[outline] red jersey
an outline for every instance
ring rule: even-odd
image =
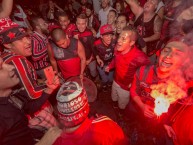
[[[95,119],[86,119],[83,123],[78,129],[71,133],[67,133],[63,132],[59,138],[57,139],[53,145],[127,145],[129,144],[128,141],[127,137],[125,136],[121,128],[114,122],[109,118],[105,116],[102,116]]]
[[[26,100],[31,100],[35,99],[40,98],[43,92],[43,88],[44,90],[46,86],[45,85],[39,86],[37,83],[37,76],[35,72],[36,72],[33,66],[25,57],[18,55],[15,54],[11,52],[5,52],[0,56],[2,57],[4,62],[8,64],[14,65],[15,69],[15,71],[20,80],[20,82],[18,85],[18,87],[23,88],[17,93],[24,98],[28,99]]]
[[[151,90],[150,86],[153,84],[158,84],[159,79],[158,79],[156,71],[156,67],[155,65],[151,65],[149,66],[144,66],[140,68],[137,70],[135,75],[134,78],[130,91],[132,97],[139,96],[140,96],[143,102],[146,103],[150,104],[154,103],[154,98],[151,97],[150,92],[151,94]]]
[[[129,51],[129,52],[125,54],[121,54],[121,53],[116,51],[115,54],[114,58],[110,65],[109,66],[110,68],[114,68],[115,66],[115,74],[114,79],[116,83],[120,85],[122,89],[129,90],[129,85],[132,83],[134,75],[137,69],[142,66],[145,65],[149,64],[150,62],[147,56],[141,51],[135,47]]]
[[[77,40],[74,38],[70,38],[70,45],[66,48],[61,48],[57,46],[53,43],[51,43],[52,47],[52,49],[54,56],[61,71],[64,78],[64,79],[68,79],[67,78],[80,75],[81,67],[81,63],[80,59],[78,55],[78,40]]]
[[[31,34],[32,46],[32,58],[33,62],[32,63],[35,69],[37,70],[41,70],[51,65],[50,64],[50,63],[47,50],[48,48],[48,38],[45,36],[40,35],[40,34],[35,31],[34,31],[32,35]]]
[[[77,28],[73,33],[73,35],[78,35],[78,38],[84,47],[85,50],[86,60],[90,59],[93,53],[93,47],[94,39],[95,39],[92,32],[88,29],[87,29],[83,32],[79,32],[79,31]]]

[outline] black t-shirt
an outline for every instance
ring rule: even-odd
[[[114,50],[116,43],[117,40],[116,39],[112,39],[111,44],[110,42],[109,46],[106,46],[102,41],[102,39],[99,39],[94,42],[94,47],[93,52],[96,57],[98,55],[102,61],[103,61],[105,65],[107,65],[112,61],[114,54]]]
[[[28,126],[28,121],[24,113],[23,112],[8,101],[8,97],[0,97],[0,145],[34,145],[35,143],[30,132],[30,130]]]

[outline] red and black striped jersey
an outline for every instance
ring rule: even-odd
[[[143,66],[139,68],[136,72],[134,76],[134,79],[132,85],[130,89],[131,96],[133,97],[137,96],[141,97],[142,101],[145,103],[153,103],[155,99],[150,96],[151,90],[150,86],[153,84],[157,84],[159,80],[157,76],[156,70],[156,66],[154,65],[146,65],[148,66]]]
[[[52,47],[52,51],[55,58],[64,78],[66,79],[73,76],[77,76],[80,75],[81,68],[81,64],[80,57],[78,55],[78,40],[74,38],[70,38],[70,43],[68,47],[66,48],[61,48],[55,45],[54,43],[50,41],[50,43]]]
[[[45,87],[45,85],[39,86],[37,83],[37,78],[35,70],[33,66],[25,57],[18,55],[15,54],[10,52],[5,52],[0,56],[4,59],[3,60],[5,63],[13,65],[15,67],[15,71],[18,76],[20,80],[20,82],[16,88],[15,88],[17,91],[19,87],[20,89],[21,90],[16,93],[22,98],[19,99],[25,100],[23,101],[30,100],[31,100],[39,98],[42,96],[43,90]]]
[[[78,29],[74,31],[73,34],[74,35],[78,35],[78,37],[80,41],[83,45],[85,49],[85,53],[87,61],[89,58],[90,60],[91,55],[92,57],[93,51],[93,44],[95,39],[92,32],[88,29],[87,29],[83,32],[79,32]]]
[[[48,38],[45,36],[43,36],[38,33],[35,30],[31,36],[32,48],[32,61],[33,61],[32,63],[35,69],[37,70],[41,70],[47,67],[48,66],[50,66],[50,63],[47,50],[48,48],[48,43],[49,45]]]

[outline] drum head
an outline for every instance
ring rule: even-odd
[[[83,81],[83,88],[84,88],[86,92],[88,97],[88,101],[90,102],[94,102],[96,100],[97,96],[97,88],[93,81],[85,77],[84,77]],[[79,76],[75,76],[77,77],[72,77],[67,80],[66,82],[70,81],[74,81],[77,82],[81,87],[82,85],[82,84],[81,84]]]

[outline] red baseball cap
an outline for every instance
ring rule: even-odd
[[[27,35],[28,35],[23,28],[19,27],[19,25],[13,22],[12,22],[10,18],[3,18],[2,20],[1,18],[0,25],[0,44],[10,43],[20,39],[26,36]]]
[[[111,34],[115,33],[114,32],[112,26],[113,25],[105,24],[107,25],[103,25],[100,29],[100,35]]]

